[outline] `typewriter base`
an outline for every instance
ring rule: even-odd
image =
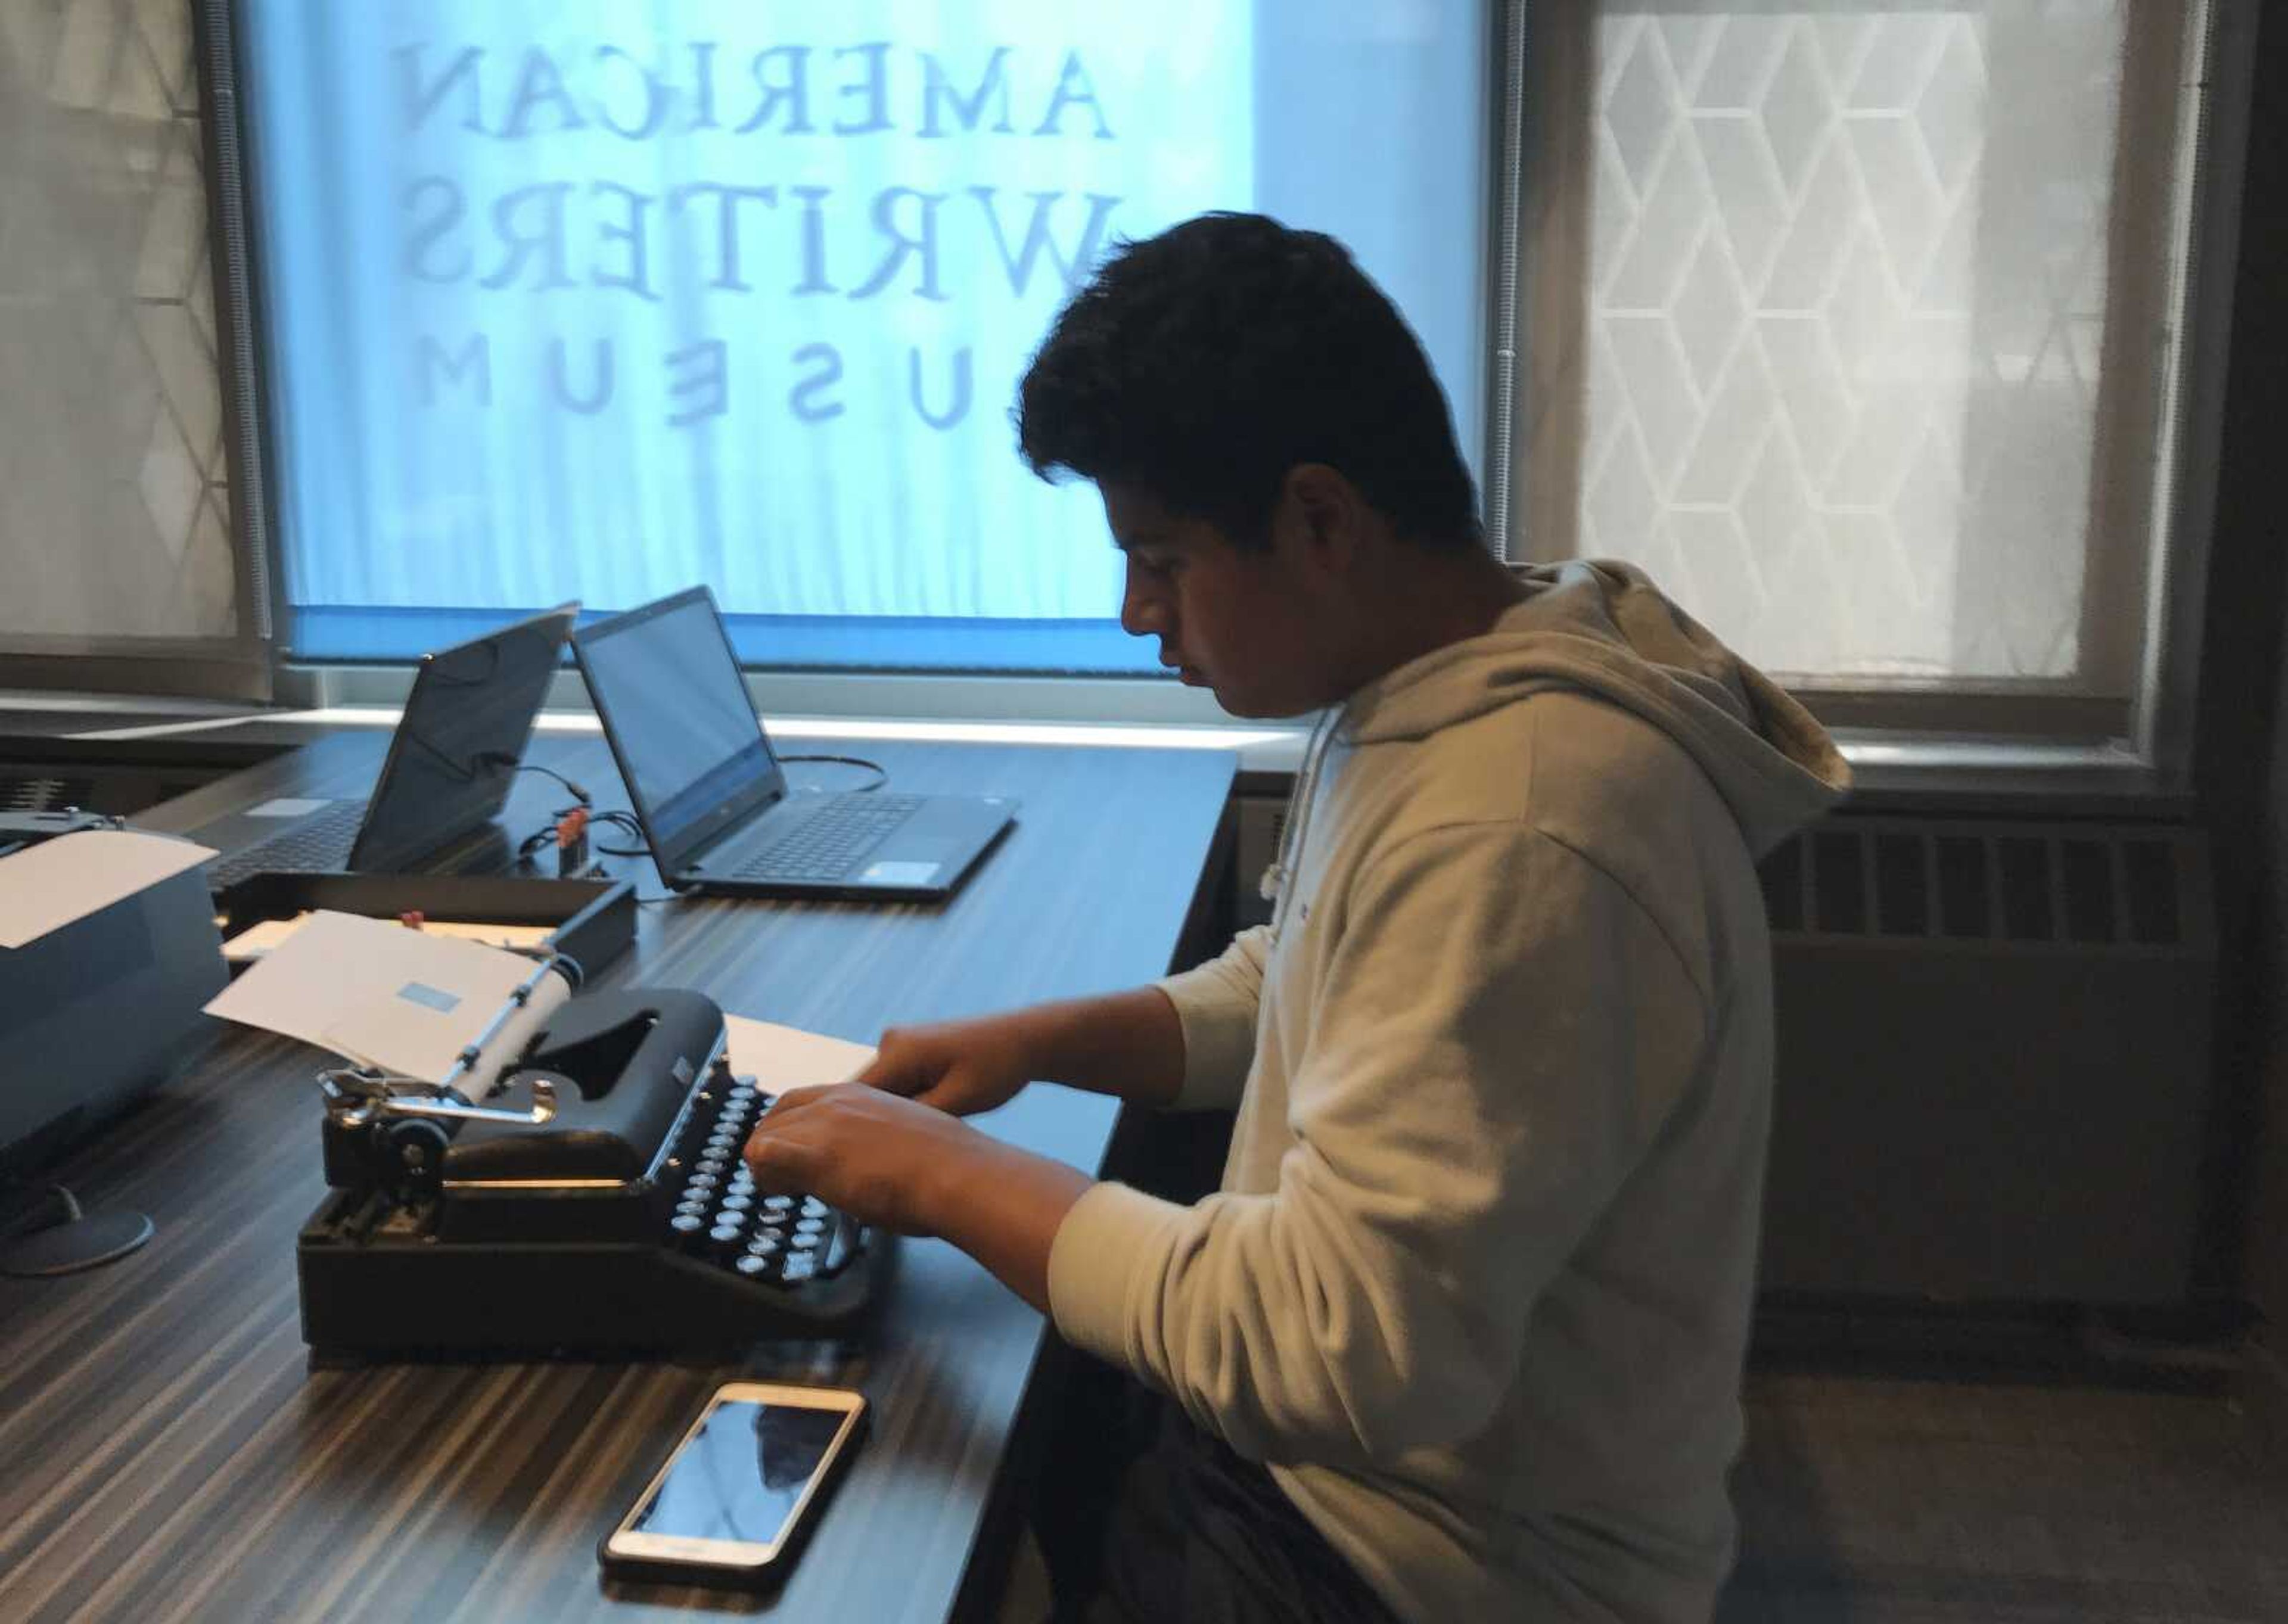
[[[369,1209],[367,1197],[338,1192],[314,1216],[297,1243],[302,1327],[314,1365],[330,1366],[409,1359],[529,1359],[559,1357],[737,1357],[758,1342],[845,1335],[860,1327],[880,1301],[895,1258],[895,1236],[868,1231],[863,1249],[834,1275],[788,1286],[757,1285],[702,1258],[639,1242],[453,1243],[372,1235],[358,1219]]]

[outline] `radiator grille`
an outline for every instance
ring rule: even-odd
[[[13,812],[38,812],[58,810],[70,806],[90,806],[95,796],[93,780],[20,773],[0,773],[0,811]]]
[[[1760,867],[1770,923],[1776,934],[2050,943],[2090,947],[2177,947],[2185,945],[2205,899],[2197,845],[2178,831],[2126,827],[1988,825],[1855,820],[1810,830],[1777,848]]]

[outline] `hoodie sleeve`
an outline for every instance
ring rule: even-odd
[[[1184,1040],[1185,1073],[1173,1108],[1182,1110],[1230,1108],[1237,1103],[1251,1064],[1269,938],[1267,927],[1257,926],[1239,933],[1220,957],[1156,983],[1178,1011]]]
[[[1049,1264],[1052,1314],[1063,1335],[1170,1392],[1195,1419],[1256,1459],[1393,1458],[1412,1448],[1451,1444],[1481,1431],[1513,1382],[1534,1303],[1621,1185],[1698,1071],[1707,1045],[1707,1007],[1694,977],[1642,907],[1605,872],[1547,836],[1506,823],[1443,829],[1412,837],[1379,858],[1358,887],[1326,970],[1317,1023],[1291,1082],[1293,1145],[1269,1195],[1218,1195],[1184,1208],[1112,1183],[1096,1186],[1065,1217]]]

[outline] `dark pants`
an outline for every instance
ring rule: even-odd
[[[1108,1494],[1089,1495],[1049,1474],[1035,1518],[1056,1595],[1055,1624],[1393,1624],[1393,1613],[1350,1565],[1295,1508],[1263,1466],[1241,1458],[1219,1439],[1200,1430],[1175,1406],[1132,1387],[1118,1426],[1097,1433],[1098,1462],[1123,1460]]]

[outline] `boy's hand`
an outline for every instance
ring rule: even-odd
[[[1037,1309],[1047,1310],[1047,1263],[1059,1224],[1092,1181],[1069,1166],[1006,1145],[938,1109],[874,1088],[841,1084],[795,1091],[779,1099],[751,1131],[742,1153],[758,1187],[767,1192],[809,1192],[867,1224],[901,1233],[941,1236],[973,1256]]]
[[[979,1113],[1004,1105],[1027,1086],[1031,1073],[1019,1017],[1005,1016],[888,1029],[881,1036],[875,1058],[852,1081],[957,1116]]]
[[[759,1187],[768,1192],[810,1192],[865,1223],[907,1234],[935,1234],[939,1186],[947,1181],[949,1164],[976,1156],[990,1140],[941,1112],[872,1088],[839,1084],[792,1090],[777,1100],[753,1129],[742,1152]]]

